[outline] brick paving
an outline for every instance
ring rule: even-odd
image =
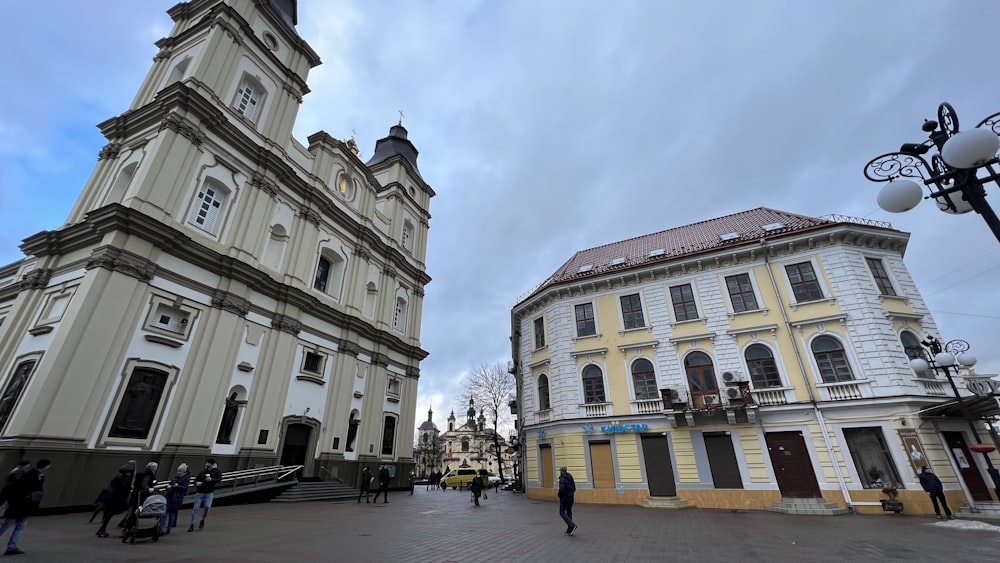
[[[508,561],[578,562],[729,561],[882,561],[886,560],[971,562],[1000,561],[1000,528],[969,530],[926,517],[885,515],[824,517],[693,509],[683,510],[644,509],[639,507],[577,504],[573,512],[580,529],[574,537],[566,536],[556,503],[530,500],[522,494],[493,491],[478,509],[469,503],[468,493],[457,491],[427,491],[419,485],[414,495],[391,490],[387,505],[344,502],[274,503],[215,507],[204,530],[185,533],[189,510],[182,510],[178,528],[157,543],[122,544],[117,538],[99,539],[94,536],[98,524],[88,524],[89,513],[32,517],[19,545],[25,552],[16,561],[124,562],[129,561],[295,561],[477,562]]]

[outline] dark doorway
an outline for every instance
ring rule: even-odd
[[[821,494],[815,474],[802,434],[798,432],[770,432],[765,434],[766,443],[779,488],[783,497],[796,498],[821,498]]]
[[[942,432],[949,449],[949,453],[959,468],[963,479],[974,501],[993,501],[992,497],[961,432]]]
[[[664,435],[642,435],[641,440],[647,483],[650,496],[661,497],[673,497],[677,495],[672,462],[670,455],[668,437]]]
[[[743,489],[743,484],[730,432],[712,432],[703,435],[714,485],[718,489]]]
[[[286,429],[281,453],[280,462],[281,465],[305,465],[309,447],[312,427],[305,424],[294,423],[288,425]]]

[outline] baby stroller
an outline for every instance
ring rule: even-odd
[[[124,529],[121,538],[122,543],[134,544],[136,539],[152,539],[153,543],[159,540],[159,526],[160,518],[165,516],[166,508],[166,498],[159,494],[154,494],[147,497],[143,504],[127,515]],[[152,525],[146,529],[141,527],[141,520],[152,520]]]

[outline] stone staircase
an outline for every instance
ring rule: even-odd
[[[989,502],[981,502],[976,502],[977,512],[973,512],[968,504],[965,505],[954,514],[960,518],[981,519],[1000,520],[1000,502],[991,501]]]
[[[688,501],[677,497],[648,497],[639,505],[644,508],[671,509],[678,509],[695,508],[695,505]]]
[[[342,483],[330,481],[331,482],[300,482],[286,490],[272,500],[271,502],[296,502],[319,501],[356,501],[359,494],[358,490]]]
[[[799,514],[832,516],[850,514],[850,509],[846,508],[840,508],[835,504],[826,502],[821,498],[791,498],[783,497],[780,503],[765,508],[764,510],[786,514]]]

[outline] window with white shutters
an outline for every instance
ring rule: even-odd
[[[200,187],[190,213],[188,222],[210,233],[215,233],[219,218],[229,195],[224,189],[213,183],[207,182]]]

